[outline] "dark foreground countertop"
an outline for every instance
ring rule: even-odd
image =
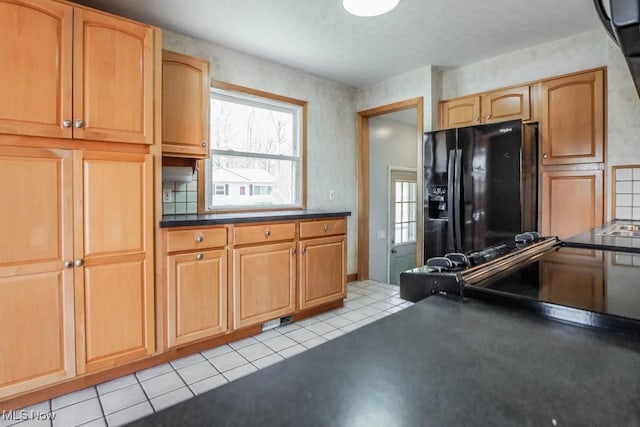
[[[640,238],[630,237],[625,237],[603,236],[600,233],[615,224],[633,224],[640,225],[639,221],[617,220],[613,220],[601,226],[579,234],[570,238],[563,240],[566,245],[575,247],[596,248],[611,250],[616,250],[630,252],[636,252],[640,253]]]
[[[286,211],[254,212],[216,214],[195,214],[173,215],[164,215],[159,226],[163,228],[174,227],[208,225],[213,225],[237,223],[277,221],[305,219],[310,219],[351,216],[351,212],[315,210],[288,210]]]
[[[464,302],[434,295],[411,307],[274,365],[133,423],[138,426],[509,426],[640,425],[640,341],[546,320],[507,308],[502,308],[471,300]]]

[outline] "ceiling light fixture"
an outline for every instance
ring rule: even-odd
[[[401,0],[343,0],[343,6],[346,11],[356,16],[369,17],[381,15],[389,12],[399,5]]]

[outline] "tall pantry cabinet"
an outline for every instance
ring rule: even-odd
[[[154,233],[153,168],[151,145],[155,143],[154,122],[154,90],[160,74],[154,65],[160,53],[158,29],[60,0],[0,0],[0,180],[0,300],[0,398],[86,373],[98,371],[146,356],[154,351],[153,237]]]

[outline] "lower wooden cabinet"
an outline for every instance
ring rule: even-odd
[[[542,196],[541,200],[542,224],[541,232],[545,235],[557,236],[562,239],[567,238],[588,230],[602,224],[604,213],[603,188],[603,170],[597,170],[581,171],[577,170],[569,171],[542,171]]]
[[[64,150],[3,147],[0,151],[0,180],[5,184],[0,187],[0,254],[0,350],[0,398],[65,379],[75,374],[75,362],[73,316],[73,270],[65,267],[65,262],[73,258],[72,209],[72,151]]]
[[[227,249],[221,249],[172,255],[168,257],[167,274],[167,342],[170,347],[212,337],[227,331]]]
[[[295,264],[296,254],[294,242],[285,242],[237,248],[233,250],[233,274],[234,328],[240,328],[291,314],[295,311]]]
[[[300,260],[299,265],[299,309],[305,309],[344,298],[346,294],[346,236],[311,239],[299,243]]]
[[[150,155],[86,151],[75,151],[74,156],[74,192],[75,208],[74,239],[75,267],[74,271],[77,373],[97,371],[144,357],[155,350],[153,248],[153,195],[152,163]]]

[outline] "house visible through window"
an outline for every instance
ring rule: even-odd
[[[302,207],[303,203],[304,129],[305,102],[224,84],[225,89],[215,87],[211,89],[210,106],[210,158],[206,161],[205,184],[207,210],[233,209]]]

